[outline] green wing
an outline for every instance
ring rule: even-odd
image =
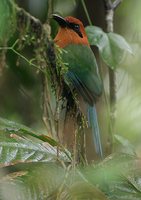
[[[83,45],[71,45],[73,44],[69,45],[64,49],[67,50],[63,52],[63,59],[65,63],[68,63],[68,71],[65,76],[65,79],[71,83],[77,91],[84,99],[87,102],[91,105],[93,105],[95,102],[98,96],[100,96],[102,91],[102,85],[98,70],[98,68],[95,57],[92,51],[89,46]]]

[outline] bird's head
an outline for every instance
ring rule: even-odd
[[[86,33],[82,22],[78,19],[71,16],[69,16],[64,18],[58,15],[54,14],[53,15],[53,19],[55,19],[58,23],[60,27],[56,36],[54,40],[56,44],[62,48],[70,44],[80,44],[89,45]]]

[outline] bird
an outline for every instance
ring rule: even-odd
[[[53,14],[53,19],[58,23],[59,27],[58,31],[54,39],[55,44],[61,48],[64,49],[62,57],[63,61],[68,64],[68,69],[64,75],[64,79],[66,83],[75,89],[78,95],[80,95],[86,104],[87,110],[87,114],[88,126],[91,127],[93,138],[96,154],[101,158],[103,158],[103,152],[99,127],[97,116],[96,106],[95,106],[97,99],[101,96],[102,92],[102,83],[96,59],[92,50],[89,43],[85,30],[83,23],[77,18],[71,16],[63,17],[57,14]]]

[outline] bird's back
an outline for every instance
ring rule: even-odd
[[[101,95],[102,89],[102,85],[98,70],[98,68],[95,57],[92,51],[89,46],[85,45],[81,45],[70,44],[63,49],[67,50],[63,52],[63,59],[65,63],[68,63],[68,70],[66,74],[67,81],[69,81],[76,89],[88,104],[93,105],[98,97]]]

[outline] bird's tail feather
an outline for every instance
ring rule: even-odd
[[[89,126],[90,126],[92,130],[92,134],[94,142],[96,152],[102,159],[103,155],[102,146],[100,136],[99,126],[98,123],[97,114],[96,110],[95,105],[93,106],[88,106],[88,120]]]

